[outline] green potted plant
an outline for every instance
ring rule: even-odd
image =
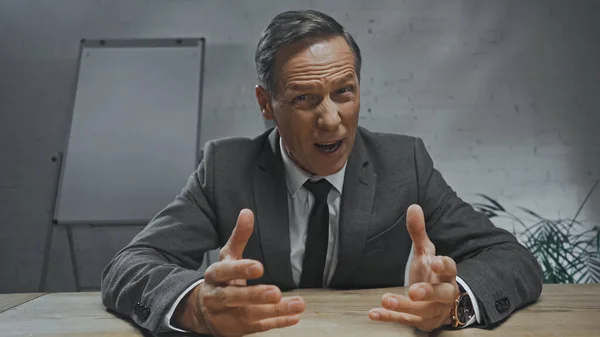
[[[529,209],[522,207],[517,207],[523,215],[519,216],[515,213],[509,211],[496,200],[484,194],[478,194],[485,202],[473,203],[473,207],[490,219],[499,218],[507,218],[513,225],[513,233],[524,246],[531,251],[541,264],[544,276],[544,283],[600,283],[600,230],[599,226],[588,227],[576,219],[600,181],[596,181],[573,218],[555,219],[547,218]]]

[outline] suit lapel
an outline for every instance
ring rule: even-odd
[[[377,176],[368,161],[367,150],[358,129],[355,143],[347,164],[341,204],[339,230],[339,246],[338,263],[333,277],[329,286],[333,288],[340,288],[348,284],[348,279],[356,267],[357,262],[363,253],[370,224]]]
[[[255,218],[265,263],[265,273],[271,278],[273,283],[284,289],[295,288],[292,273],[290,259],[290,239],[286,179],[278,142],[279,138],[275,128],[270,134],[259,156],[258,164],[253,173],[253,186],[255,206],[256,207]]]

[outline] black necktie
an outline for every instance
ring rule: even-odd
[[[315,182],[308,181],[303,185],[314,195],[315,201],[311,211],[308,223],[308,231],[305,248],[300,284],[300,288],[322,288],[323,284],[323,277],[328,244],[329,226],[329,210],[327,202],[327,196],[332,186],[325,178]]]

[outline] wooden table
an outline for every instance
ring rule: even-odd
[[[108,313],[101,304],[98,293],[57,293],[44,295],[38,294],[18,294],[0,295],[0,308],[10,308],[0,314],[0,336],[6,337],[19,336],[36,336],[40,337],[61,336],[143,336],[140,332],[131,324]],[[498,328],[493,331],[471,328],[455,331],[440,330],[429,335],[436,336],[600,336],[600,284],[592,285],[546,285],[540,299],[537,303],[517,312]],[[403,288],[348,291],[314,290],[291,292],[303,296],[307,303],[307,310],[302,316],[300,323],[293,327],[269,331],[255,336],[299,337],[340,336],[427,336],[428,334],[396,324],[370,321],[367,316],[368,309],[379,305],[381,294],[386,291],[405,292]]]
[[[18,293],[14,294],[0,294],[0,313],[27,302],[44,295],[43,293]]]

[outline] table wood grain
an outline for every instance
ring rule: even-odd
[[[405,288],[396,288],[343,291],[321,290],[298,290],[288,293],[302,295],[307,303],[306,313],[302,314],[300,323],[296,326],[253,335],[255,337],[269,337],[370,336],[454,336],[600,336],[600,283],[592,285],[545,285],[542,295],[537,303],[520,310],[494,330],[488,330],[469,328],[458,331],[442,330],[429,334],[396,324],[370,321],[367,316],[368,309],[379,305],[381,296],[386,290],[405,294]],[[8,337],[25,336],[53,337],[58,336],[116,336],[125,337],[142,335],[138,329],[128,322],[118,318],[107,312],[102,305],[98,293],[56,293],[42,296],[6,311],[0,314],[0,335]]]
[[[27,302],[44,295],[43,293],[17,293],[13,294],[0,294],[0,313]]]

